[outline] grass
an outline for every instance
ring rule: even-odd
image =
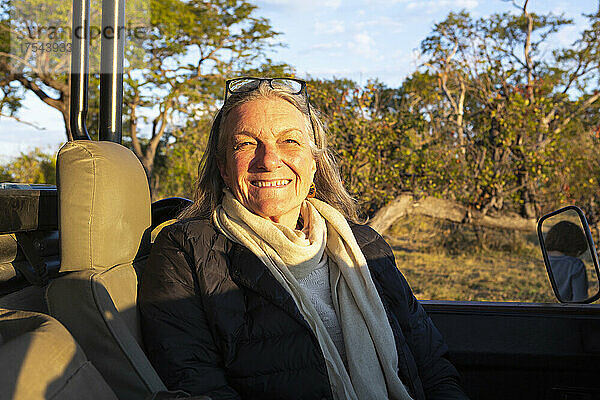
[[[423,300],[465,300],[488,301],[556,302],[546,272],[535,232],[527,233],[503,230],[494,230],[442,221],[427,217],[406,217],[396,222],[386,234],[386,238],[393,249],[398,267],[406,277],[418,299]]]

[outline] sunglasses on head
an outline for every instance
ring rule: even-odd
[[[307,112],[316,142],[316,133],[310,112],[309,99],[306,81],[294,78],[267,78],[245,77],[230,79],[225,81],[225,91],[224,102],[226,102],[229,95],[250,92],[257,89],[262,82],[267,82],[272,89],[285,91],[293,95],[303,95],[307,105]]]

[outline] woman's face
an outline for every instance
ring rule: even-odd
[[[231,110],[223,122],[224,133],[227,137],[225,165],[219,164],[221,175],[235,197],[248,209],[258,215],[286,225],[295,229],[301,204],[307,195],[316,170],[316,164],[310,149],[305,116],[296,108],[285,100],[278,98],[252,100]]]

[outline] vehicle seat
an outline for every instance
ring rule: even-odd
[[[62,147],[57,157],[57,173],[59,204],[59,222],[61,261],[60,272],[69,272],[65,276],[52,280],[47,288],[46,295],[49,312],[68,329],[120,399],[143,399],[156,392],[167,390],[143,352],[137,305],[137,277],[133,262],[149,254],[151,217],[150,195],[146,175],[140,162],[130,150],[116,143],[80,140],[69,142]]]
[[[86,358],[85,354],[65,328],[53,318],[45,314],[4,309],[0,309],[0,359],[2,363],[2,374],[0,374],[0,400],[36,400],[40,399],[71,400],[84,398],[92,400],[117,400],[116,396],[100,374]]]

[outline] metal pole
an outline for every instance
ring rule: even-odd
[[[89,71],[89,46],[90,24],[90,0],[73,0],[72,39],[71,58],[70,110],[70,120],[71,136],[70,140],[90,139],[86,126],[87,106],[88,75]]]
[[[99,139],[121,143],[122,133],[122,112],[124,44],[126,34],[124,20],[125,0],[103,0],[102,5],[101,63],[100,87]]]

